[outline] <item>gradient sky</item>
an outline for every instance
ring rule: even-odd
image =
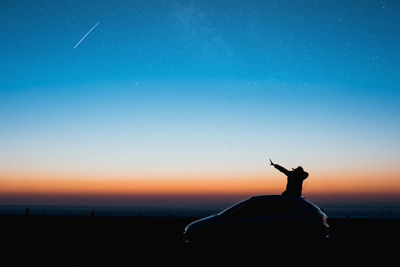
[[[0,204],[85,204],[90,203],[147,204],[181,202],[235,199],[258,194],[280,194],[285,188],[285,177],[267,164],[268,157],[289,169],[302,165],[310,174],[304,185],[304,195],[311,200],[326,201],[400,201],[400,3],[396,1],[281,1],[207,1],[158,1],[146,0],[12,1],[2,0],[0,8]],[[98,26],[74,49],[79,40],[99,21]]]

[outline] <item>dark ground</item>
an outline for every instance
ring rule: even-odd
[[[202,262],[212,266],[221,265],[251,266],[254,262],[258,266],[303,264],[321,266],[332,264],[351,265],[367,265],[377,264],[381,267],[385,264],[398,265],[397,260],[399,254],[400,220],[379,219],[330,219],[331,237],[327,243],[321,244],[309,244],[304,240],[295,241],[290,244],[270,247],[265,246],[253,247],[229,247],[219,246],[215,247],[191,248],[186,246],[182,240],[182,232],[186,224],[197,218],[117,217],[75,217],[35,216],[0,216],[1,246],[2,261],[8,262],[7,266],[100,266],[121,266],[178,265],[198,265]]]

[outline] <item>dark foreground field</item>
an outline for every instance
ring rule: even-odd
[[[196,218],[119,217],[82,217],[24,216],[1,216],[0,221],[2,261],[7,262],[7,266],[101,266],[118,266],[183,265],[188,266],[206,262],[208,266],[222,265],[251,266],[251,262],[264,266],[303,264],[317,266],[333,264],[352,265],[388,264],[397,265],[399,254],[400,220],[335,219],[330,219],[329,223],[331,227],[331,239],[326,244],[309,244],[304,240],[298,240],[278,246],[251,246],[239,247],[211,246],[200,248],[192,248],[185,246],[181,236],[184,226]]]

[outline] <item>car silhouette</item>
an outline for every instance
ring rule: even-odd
[[[329,226],[327,222],[327,216],[323,213],[319,207],[302,197],[293,197],[277,195],[264,195],[260,196],[254,196],[235,204],[219,213],[195,221],[187,225],[184,230],[183,237],[186,244],[201,244],[240,243],[251,244],[266,243],[264,244],[298,240],[302,242],[314,242],[324,240],[329,237]]]

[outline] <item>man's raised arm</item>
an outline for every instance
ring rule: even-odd
[[[274,164],[271,160],[270,158],[270,165],[274,166],[276,169],[280,171],[286,175],[290,174],[289,173],[289,171],[283,167],[277,164]]]

